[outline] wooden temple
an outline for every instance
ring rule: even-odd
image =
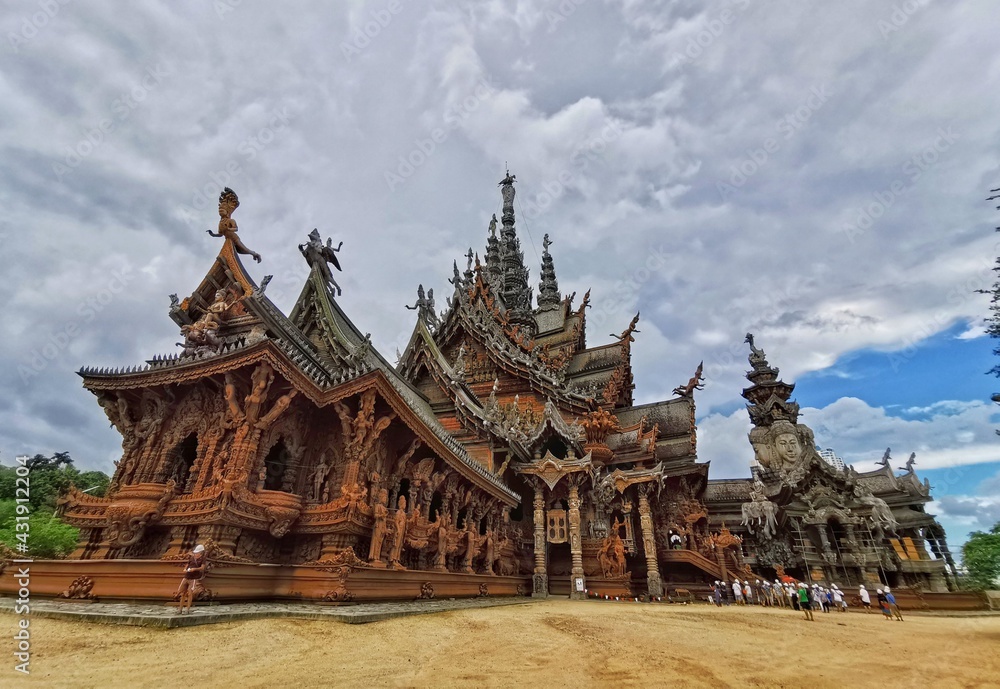
[[[755,459],[748,479],[713,481],[697,453],[694,395],[701,386],[701,369],[667,401],[635,406],[631,356],[639,315],[611,343],[587,346],[588,292],[579,304],[560,293],[546,235],[537,295],[533,294],[515,226],[513,176],[501,180],[502,217],[491,221],[483,262],[470,250],[463,272],[455,262],[447,310],[437,313],[432,292],[417,291],[416,324],[397,365],[390,365],[341,309],[332,270],[340,268],[335,248],[314,231],[300,248],[310,270],[291,314],[282,313],[244,267],[240,255],[260,257],[242,244],[231,216],[239,201],[229,188],[220,197],[222,250],[197,288],[183,301],[173,296],[169,314],[184,335],[183,349],[126,369],[82,369],[80,375],[122,437],[122,455],[105,498],[72,490],[61,499],[62,518],[81,529],[78,547],[69,560],[34,563],[32,580],[36,596],[75,591],[107,599],[171,599],[185,558],[197,543],[206,546],[211,567],[201,598],[219,600],[272,599],[334,601],[501,595],[670,595],[679,588],[704,592],[714,580],[794,577],[849,585],[867,580],[944,591],[953,566],[941,526],[924,510],[930,487],[916,479],[911,462],[901,477],[888,466],[868,474],[833,467],[817,455],[809,428],[797,422],[798,407],[751,338],[749,403]]]

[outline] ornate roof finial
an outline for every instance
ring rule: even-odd
[[[561,297],[559,291],[552,257],[548,250],[552,243],[547,232],[543,239],[543,250],[541,270],[541,281],[539,285],[539,291],[537,299],[538,307],[549,309],[557,307],[561,301]]]
[[[524,259],[514,225],[515,176],[510,174],[509,169],[505,177],[499,183],[503,200],[502,219],[503,228],[501,232],[499,257],[502,267],[501,283],[499,291],[504,304],[509,311],[511,322],[519,324],[533,336],[537,327],[532,312],[532,291],[528,284],[528,272],[524,264]]]
[[[418,313],[418,318],[421,320],[433,331],[438,324],[438,317],[436,313],[432,288],[425,294],[422,284],[419,284],[417,291],[417,298],[416,302],[413,306],[405,305],[408,310],[416,310]]]
[[[232,214],[239,206],[239,200],[237,195],[230,187],[225,187],[219,198],[219,211],[220,219],[217,233],[207,229],[207,233],[214,237],[223,237],[231,242],[237,253],[252,256],[256,262],[261,263],[261,256],[244,245],[237,235],[238,229],[237,223],[231,218]]]
[[[339,271],[343,270],[335,254],[342,249],[343,242],[341,241],[336,249],[332,247],[332,239],[328,238],[324,245],[318,230],[314,228],[310,233],[308,243],[300,244],[298,248],[311,268],[317,268],[325,282],[336,290],[337,297],[342,294],[342,290],[333,278],[332,273],[327,264],[331,264]]]
[[[703,371],[703,360],[699,364],[693,377],[689,379],[687,385],[679,386],[673,390],[674,394],[684,397],[692,397],[695,390],[702,390],[704,387],[703,383],[704,379],[702,375]]]

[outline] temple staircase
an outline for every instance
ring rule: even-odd
[[[722,579],[723,575],[722,571],[718,563],[705,557],[695,550],[681,549],[677,550],[671,550],[661,553],[660,560],[665,563],[685,563],[693,566],[706,572],[716,579]]]

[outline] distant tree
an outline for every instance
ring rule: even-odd
[[[104,496],[111,478],[101,471],[81,471],[73,465],[73,460],[67,452],[58,452],[49,457],[39,454],[26,460],[23,466],[29,470],[26,477],[18,475],[19,462],[15,467],[0,466],[0,542],[17,550],[20,545],[27,545],[27,551],[17,551],[29,557],[46,558],[66,557],[75,547],[79,533],[77,529],[63,522],[55,513],[56,501],[72,484],[94,496]],[[27,503],[18,503],[17,498],[25,498],[25,482],[18,483],[18,478],[27,478]],[[16,519],[19,504],[23,515],[28,517],[27,521]],[[30,510],[27,516],[23,513],[25,506]]]
[[[1000,278],[994,284],[991,290],[977,290],[978,292],[992,295],[990,306],[991,315],[986,320],[986,330],[991,338],[1000,338]],[[1000,363],[986,373],[1000,377]],[[995,193],[1000,192],[1000,188],[990,190],[995,194],[986,200],[994,200],[1000,198],[1000,194]],[[1000,256],[992,270],[1000,276]],[[995,403],[1000,404],[1000,393],[995,393],[990,397]],[[994,355],[1000,356],[1000,345],[993,350]],[[1000,428],[995,432],[1000,436]],[[1000,226],[995,229],[1000,232]]]
[[[95,496],[104,496],[111,478],[101,471],[88,471],[82,472],[74,466],[72,459],[68,452],[58,452],[49,457],[39,454],[27,459],[24,465],[28,470],[28,491],[29,503],[33,509],[45,508],[50,510],[54,509],[59,495],[73,485]],[[24,485],[17,486],[17,467],[0,467],[0,500],[23,497],[23,492],[18,494],[16,490]]]
[[[1000,583],[1000,521],[988,532],[977,531],[972,533],[963,547],[963,563],[968,573],[968,582],[971,588],[980,589],[996,588]]]

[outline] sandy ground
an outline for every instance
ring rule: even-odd
[[[306,689],[312,687],[800,687],[1000,687],[1000,617],[951,618],[908,615],[904,622],[885,622],[880,615],[853,612],[818,614],[812,624],[790,611],[755,608],[716,608],[708,605],[676,606],[554,600],[523,605],[410,617],[365,625],[277,619],[169,630],[109,626],[39,618],[32,620],[32,675],[9,681],[14,671],[0,667],[0,686],[140,688],[145,687],[270,687],[276,689]],[[17,618],[3,613],[0,628]]]

